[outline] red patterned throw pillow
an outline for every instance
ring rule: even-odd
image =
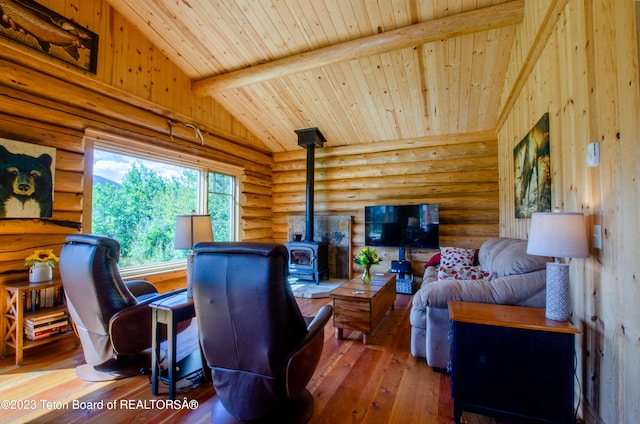
[[[490,273],[484,270],[478,266],[468,266],[458,266],[449,268],[441,266],[438,272],[438,280],[450,279],[463,280],[474,280],[489,279]]]
[[[440,266],[442,267],[451,268],[459,266],[473,266],[475,258],[475,249],[469,249],[453,247],[441,247],[441,253]]]

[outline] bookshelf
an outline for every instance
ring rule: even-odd
[[[34,283],[25,282],[15,283],[5,283],[2,289],[5,300],[2,317],[0,324],[0,353],[4,356],[8,347],[12,347],[15,351],[16,366],[21,364],[25,350],[68,337],[75,336],[64,300],[61,280],[53,280],[48,282]],[[62,324],[66,318],[67,324],[66,329]],[[33,334],[33,325],[39,328]],[[28,337],[25,329],[30,333]],[[50,333],[44,336],[47,330]]]

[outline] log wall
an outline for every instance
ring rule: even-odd
[[[329,148],[317,148],[315,154],[315,214],[352,215],[352,249],[355,253],[364,246],[364,207],[368,205],[434,203],[440,204],[440,223],[441,245],[478,248],[486,239],[498,235],[498,206],[497,141],[493,132],[372,143],[364,145]],[[303,215],[305,211],[306,165],[306,150],[299,150],[274,154],[273,183],[273,232],[275,240],[286,243],[288,218],[293,215]],[[434,252],[416,249],[410,252],[415,274],[422,276],[423,265]],[[384,262],[377,269],[388,269],[390,261],[399,258],[397,249],[378,248]]]
[[[592,248],[588,259],[573,259],[571,267],[571,299],[573,307],[573,321],[584,333],[577,339],[576,404],[580,406],[579,414],[586,422],[605,423],[636,423],[640,418],[640,408],[637,394],[640,390],[640,287],[637,277],[640,273],[637,253],[640,249],[640,222],[638,218],[640,161],[640,91],[638,67],[638,38],[637,25],[640,8],[636,2],[564,0],[526,3],[525,18],[517,33],[503,98],[503,110],[498,124],[500,189],[500,235],[527,238],[530,220],[514,219],[513,148],[544,113],[549,111],[552,178],[552,204],[566,211],[584,212],[588,219],[587,236],[592,241],[593,224],[602,224],[603,249]],[[586,164],[586,147],[592,141],[600,142],[601,164],[591,169]]]
[[[271,155],[256,138],[210,98],[197,98],[191,94],[189,80],[105,2],[83,2],[93,7],[80,9],[61,1],[42,2],[42,4],[100,34],[98,69],[95,75],[0,37],[0,137],[57,148],[56,177],[54,192],[53,217],[49,219],[0,219],[0,282],[26,279],[27,273],[23,260],[37,248],[51,248],[58,254],[67,234],[88,231],[91,203],[87,196],[90,176],[84,174],[90,141],[84,136],[87,129],[112,134],[125,145],[129,139],[170,155],[201,158],[241,168],[240,219],[240,240],[272,240],[271,201]],[[184,272],[149,276],[150,281],[169,284],[184,280]],[[204,145],[197,140],[193,129],[179,124],[170,128],[168,120],[197,126],[204,133]]]

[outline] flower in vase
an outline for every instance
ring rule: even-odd
[[[41,249],[34,252],[34,253],[25,259],[25,266],[32,266],[37,263],[46,263],[53,268],[59,260],[59,258],[54,254],[52,250],[48,249]]]
[[[355,256],[354,261],[357,265],[361,266],[366,265],[378,264],[382,261],[378,257],[375,249],[372,249],[368,247],[365,247]]]

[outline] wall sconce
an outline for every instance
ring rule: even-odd
[[[547,263],[546,272],[546,317],[558,321],[566,321],[570,318],[569,303],[569,262],[562,262],[561,259],[574,258],[585,258],[589,256],[584,215],[579,213],[546,212],[548,213],[532,213],[527,250],[527,254],[554,257],[556,261]]]

